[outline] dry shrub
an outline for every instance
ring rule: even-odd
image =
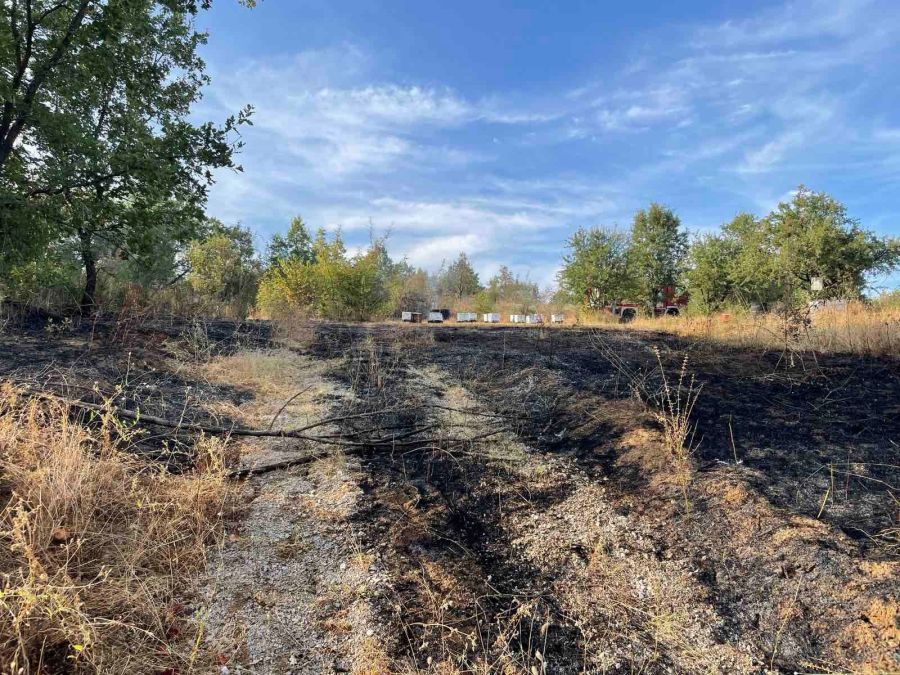
[[[694,375],[688,373],[688,358],[684,356],[676,379],[667,375],[660,350],[654,346],[653,350],[657,363],[656,370],[645,370],[630,364],[598,331],[593,337],[594,344],[600,354],[617,372],[617,377],[623,378],[625,387],[641,403],[660,425],[662,432],[662,443],[671,466],[671,477],[681,489],[686,510],[691,507],[688,493],[693,474],[693,456],[697,444],[695,440],[696,426],[692,419],[693,411],[703,386],[697,382]]]
[[[683,358],[676,382],[666,375],[659,349],[654,349],[661,376],[661,387],[655,394],[652,409],[652,413],[662,427],[664,445],[672,461],[673,475],[681,489],[686,509],[690,507],[688,492],[692,475],[692,459],[696,445],[695,440],[696,427],[691,418],[693,410],[703,386],[697,384],[694,376],[687,373],[688,357]]]
[[[220,536],[223,511],[229,496],[222,460],[224,444],[212,438],[198,442],[198,469],[177,477],[138,460],[121,450],[134,433],[107,414],[98,416],[89,427],[74,420],[71,410],[63,404],[26,398],[6,383],[0,386],[0,605],[0,669],[17,673],[98,672],[108,673],[187,672],[196,658],[198,628],[183,600],[192,574],[204,568],[206,547]]]

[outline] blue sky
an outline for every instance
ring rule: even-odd
[[[545,287],[553,282],[567,238],[578,225],[628,225],[635,210],[657,200],[673,208],[692,232],[714,229],[741,210],[763,215],[800,184],[833,193],[866,228],[900,237],[900,3],[895,0],[800,0],[796,2],[600,1],[539,2],[263,0],[255,10],[242,9],[235,0],[219,0],[197,22],[211,34],[204,52],[213,81],[197,113],[218,120],[249,102],[256,108],[253,127],[244,131],[243,173],[220,172],[208,206],[212,215],[253,228],[261,245],[299,213],[311,227],[341,228],[351,247],[366,244],[372,224],[377,234],[388,232],[390,253],[431,270],[465,250],[484,280],[503,263]],[[897,276],[878,282],[896,285]]]

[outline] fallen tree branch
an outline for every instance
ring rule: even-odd
[[[231,470],[226,475],[228,478],[237,480],[247,478],[277,470],[310,463],[316,460],[327,456],[332,453],[329,451],[321,451],[297,457],[283,460],[271,463]]]
[[[77,408],[110,413],[122,418],[129,419],[139,423],[175,429],[216,435],[262,437],[281,437],[326,442],[332,442],[323,437],[308,435],[303,432],[319,427],[348,420],[395,412],[389,410],[360,413],[337,417],[328,418],[295,429],[265,430],[234,426],[226,427],[174,421],[114,406],[87,402],[79,399],[73,399],[42,391],[29,390],[25,392],[36,398],[53,401]]]
[[[229,436],[291,438],[320,444],[352,448],[395,448],[420,446],[430,439],[422,439],[407,441],[403,440],[430,428],[417,426],[400,434],[359,441],[351,441],[341,437],[318,436],[304,433],[311,429],[338,422],[394,412],[394,410],[387,410],[367,412],[328,418],[296,429],[278,430],[265,430],[240,427],[224,427],[174,421],[155,416],[147,415],[110,405],[97,404],[68,398],[42,391],[27,390],[26,393],[36,398],[56,402],[76,408],[111,414],[137,423],[193,432]],[[464,442],[468,439],[443,439],[447,441],[455,441]]]
[[[225,475],[230,479],[241,479],[295,466],[307,464],[330,455],[333,451],[319,451],[271,463],[231,470]],[[448,447],[442,448],[432,444],[434,439],[426,439],[404,444],[398,443],[397,446],[414,446],[407,453],[414,452],[420,450],[436,449],[448,452],[466,443],[472,443],[502,433],[503,430],[495,430],[466,439],[444,439],[452,441]],[[371,448],[380,446],[360,443],[355,445],[359,447],[363,446]]]
[[[308,391],[312,388],[312,385],[309,385],[292,396],[285,402],[273,417],[273,418],[269,425],[268,429],[272,430],[276,421],[280,415],[290,403],[304,393]]]

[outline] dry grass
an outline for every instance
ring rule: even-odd
[[[257,396],[277,398],[285,394],[291,394],[293,384],[303,377],[305,371],[303,358],[285,349],[279,350],[252,350],[240,351],[232,355],[219,357],[202,366],[201,373],[212,381],[229,384],[252,390]]]
[[[589,318],[587,324],[628,329],[664,332],[688,338],[709,340],[741,347],[757,347],[793,351],[813,351],[829,353],[847,353],[876,356],[900,356],[900,308],[886,304],[867,305],[862,303],[851,303],[844,309],[825,308],[810,313],[808,324],[789,321],[776,314],[726,313],[709,316],[660,317],[656,318],[640,317],[627,324],[620,324],[611,315],[600,313]]]
[[[323,415],[328,406],[323,397],[334,389],[320,375],[332,364],[325,360],[314,360],[286,349],[264,350],[244,350],[228,356],[215,357],[207,363],[199,364],[195,374],[212,382],[238,387],[253,392],[253,398],[238,407],[220,403],[213,412],[219,412],[242,419],[245,423],[256,426],[269,426],[274,421],[276,428],[297,420],[309,421]]]
[[[123,452],[136,432],[123,426],[109,414],[98,415],[89,426],[73,421],[72,411],[62,404],[24,398],[8,384],[0,386],[0,602],[0,661],[3,672],[26,673],[52,672],[157,673],[191,672],[200,661],[197,648],[202,627],[184,602],[191,576],[204,568],[206,547],[220,537],[223,513],[231,495],[224,476],[222,443],[212,438],[199,441],[197,470],[179,477],[161,471]]]
[[[693,375],[687,373],[688,357],[683,358],[677,381],[671,381],[665,372],[659,350],[655,349],[656,356],[662,381],[662,385],[655,397],[652,413],[662,427],[663,444],[672,462],[673,475],[682,492],[685,508],[690,509],[689,490],[692,474],[692,459],[696,445],[695,440],[695,425],[691,419],[692,412],[703,386],[697,384]]]

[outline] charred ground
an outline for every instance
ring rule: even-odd
[[[300,339],[282,340],[265,323],[178,322],[127,327],[101,324],[63,331],[37,326],[0,338],[0,377],[84,399],[115,393],[122,407],[193,422],[238,423],[210,404],[241,405],[262,395],[244,386],[201,379],[190,365],[246,350],[288,349],[320,367],[333,392],[318,396],[336,421],[328,431],[349,459],[341,471],[352,497],[341,518],[350,540],[329,529],[329,550],[366,563],[360,593],[330,597],[308,613],[322,635],[342,625],[342,638],[283,657],[300,672],[367,671],[506,672],[744,672],[897,668],[897,502],[900,426],[900,366],[895,360],[836,355],[740,350],[661,335],[615,331],[313,324]],[[659,388],[662,371],[675,378],[685,361],[701,391],[692,415],[697,431],[686,500],[675,482],[657,419],[639,394]],[[187,437],[157,428],[141,447],[174,465],[171,449],[186,447]],[[276,672],[280,647],[245,645],[228,656],[237,663],[265,659],[258,672]],[[323,485],[308,464],[276,471],[303,481],[308,495]],[[322,449],[282,438],[275,452],[318,452]],[[239,605],[248,617],[275,610],[250,598]],[[248,481],[248,505],[275,484]],[[361,635],[348,616],[358,616],[361,602],[369,629]]]

